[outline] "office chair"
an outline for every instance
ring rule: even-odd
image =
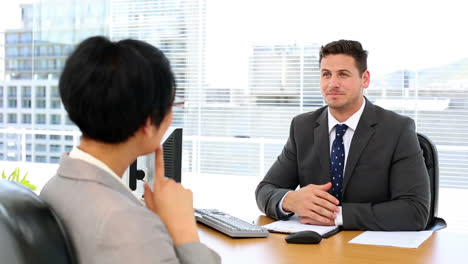
[[[447,225],[444,219],[437,217],[438,207],[439,176],[438,153],[434,143],[426,136],[420,133],[417,133],[418,138],[420,146],[423,152],[423,154],[430,181],[431,202],[430,207],[429,218],[428,223],[425,230],[431,230],[436,231],[440,229],[445,228]]]
[[[0,180],[0,263],[21,264],[27,263],[48,264],[77,263],[76,258],[71,243],[65,231],[64,227],[54,213],[42,199],[29,189],[15,182],[4,180]]]

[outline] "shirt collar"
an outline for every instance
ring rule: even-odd
[[[366,102],[365,98],[362,104],[358,111],[356,112],[344,122],[342,123],[338,122],[335,118],[332,114],[331,114],[329,106],[328,109],[328,126],[329,134],[330,134],[333,128],[338,124],[346,124],[351,130],[355,131],[359,122],[361,116],[365,107]]]
[[[134,192],[129,188],[127,184],[125,184],[121,177],[120,177],[111,169],[104,163],[98,159],[74,146],[72,150],[69,154],[69,158],[79,159],[86,162],[91,164],[107,172],[111,175],[118,180],[118,182],[122,184],[125,188],[127,190],[133,195],[137,198],[138,201],[142,202],[141,197],[140,197]]]
[[[72,151],[68,154],[70,158],[79,159],[89,163],[107,172],[115,178],[121,183],[128,189],[130,190],[127,185],[125,185],[120,177],[111,169],[104,163],[98,159],[80,149],[76,147],[73,147]]]

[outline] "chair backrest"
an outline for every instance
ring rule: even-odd
[[[420,133],[417,133],[419,143],[422,150],[425,161],[425,163],[428,173],[430,182],[431,202],[430,206],[429,219],[426,229],[437,230],[446,227],[446,222],[442,219],[437,217],[438,211],[438,202],[439,194],[438,196],[439,186],[439,172],[438,153],[435,144],[426,136]]]
[[[77,263],[71,242],[66,233],[64,227],[54,213],[44,201],[29,189],[15,182],[4,180],[0,180],[0,263],[19,264],[27,263],[48,264]]]

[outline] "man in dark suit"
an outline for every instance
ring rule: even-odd
[[[289,137],[284,149],[256,189],[256,198],[258,206],[266,215],[276,219],[286,219],[294,213],[298,215],[302,223],[321,225],[342,225],[344,229],[377,230],[423,230],[427,224],[430,200],[429,180],[422,153],[418,141],[413,120],[372,104],[363,95],[363,90],[369,86],[370,76],[367,66],[367,53],[358,41],[340,40],[322,46],[320,53],[320,84],[322,94],[328,106],[323,107],[315,111],[298,115],[292,120]]]

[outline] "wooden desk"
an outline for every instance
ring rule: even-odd
[[[323,239],[320,244],[314,245],[287,244],[284,239],[284,234],[271,233],[268,238],[233,239],[206,226],[198,224],[201,241],[220,254],[224,263],[246,264],[251,263],[283,264],[306,263],[347,263],[394,263],[398,264],[409,263],[468,263],[468,234],[452,232],[448,230],[441,230],[436,232],[417,249],[411,249],[381,246],[351,244],[347,243],[363,231],[343,231],[328,239]],[[265,216],[259,216],[256,224],[263,225],[274,221]]]

